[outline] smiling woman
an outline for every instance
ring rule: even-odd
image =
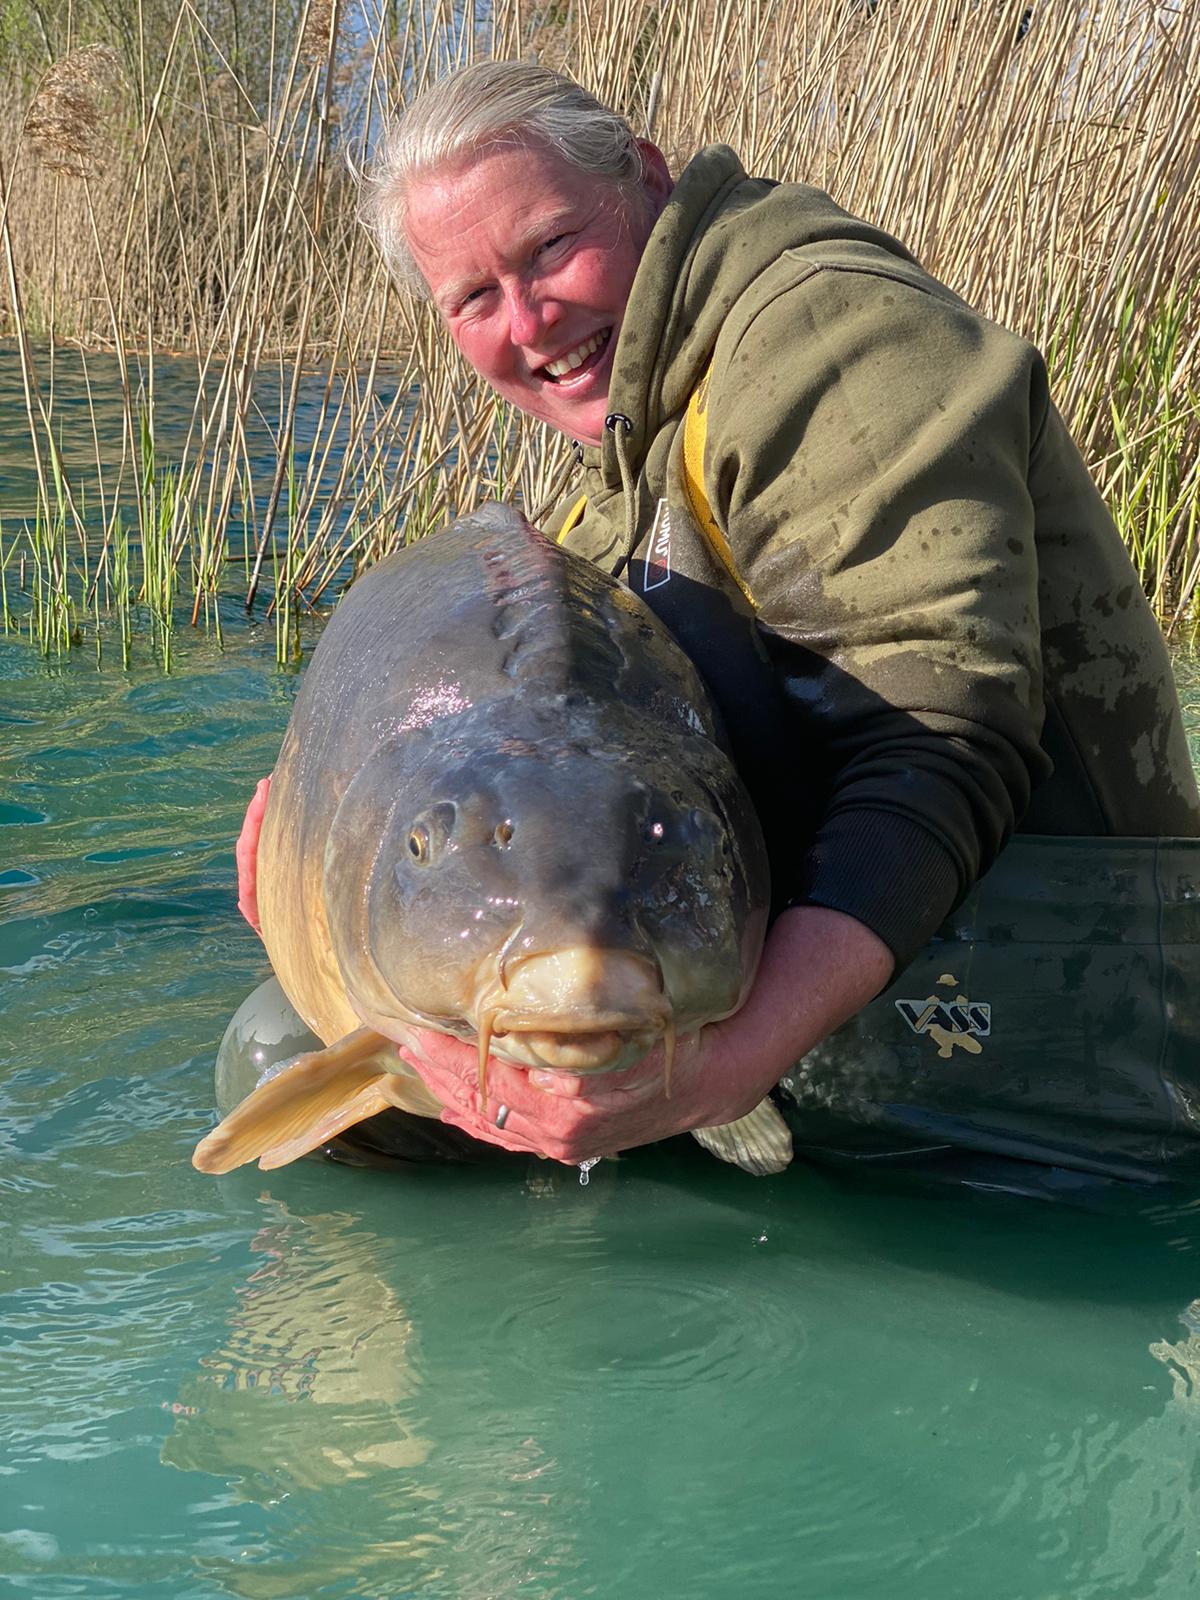
[[[464,357],[506,400],[571,437],[593,446],[601,442],[614,354],[629,295],[645,245],[673,185],[662,153],[647,141],[637,141],[633,153],[639,161],[638,176],[624,181],[585,172],[548,145],[502,143],[409,175],[404,212],[406,249]],[[379,187],[376,211],[386,208],[388,188]]]
[[[774,916],[755,981],[736,1014],[704,1025],[678,1054],[667,1100],[660,1048],[599,1078],[496,1059],[487,1075],[503,1126],[489,1112],[474,1047],[431,1035],[408,1056],[455,1126],[477,1138],[574,1162],[744,1116],[780,1086],[801,1141],[895,1153],[937,1144],[1023,1154],[1125,1174],[1200,1155],[1200,1118],[1167,1150],[1179,1106],[1198,1102],[1200,919],[1190,895],[1200,804],[1163,642],[1115,529],[1051,400],[1041,354],[966,305],[895,240],[810,186],[750,177],[728,148],[703,149],[673,182],[660,153],[570,80],[524,62],[468,67],[423,94],[387,137],[368,205],[377,236],[398,277],[422,280],[464,357],[503,397],[581,443],[581,481],[546,529],[647,598],[709,682],[767,836]],[[1115,942],[1086,885],[1076,894],[1079,861],[1100,881],[1134,885],[1129,927]],[[1121,964],[1143,909],[1165,905],[1143,954]],[[1060,882],[1063,928],[1044,928],[1035,885]],[[987,1093],[954,1075],[984,1054]],[[1052,967],[1054,1004],[1029,1010]],[[1097,1041],[1111,1039],[1125,1052],[1100,1064]],[[1127,1051],[1132,1016],[1144,1033]]]

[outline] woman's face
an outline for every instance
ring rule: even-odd
[[[664,160],[654,145],[642,144],[647,174],[633,200],[611,183],[591,177],[542,146],[485,149],[419,180],[410,187],[405,227],[411,252],[461,353],[504,399],[572,438],[595,445],[602,439],[613,356],[630,289],[647,239],[673,185]]]

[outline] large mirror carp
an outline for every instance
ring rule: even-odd
[[[264,1168],[283,1165],[389,1106],[436,1118],[442,1107],[393,1047],[416,1029],[434,1029],[478,1044],[482,1089],[488,1056],[574,1074],[620,1070],[665,1041],[668,1069],[676,1038],[735,1012],[750,991],[765,934],[769,886],[765,848],[754,809],[724,746],[711,700],[693,666],[652,612],[621,583],[547,540],[507,506],[489,506],[368,569],[335,609],[301,685],[273,778],[258,851],[258,903],[265,948],[284,991],[310,1028],[330,1047],[274,1069],[195,1149],[199,1169],[219,1174],[257,1157]],[[780,1170],[791,1157],[790,1136],[776,1108],[769,1101],[727,1128],[694,1130],[706,1148],[755,1172]]]

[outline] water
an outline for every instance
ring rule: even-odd
[[[349,419],[338,410],[348,391],[355,395],[355,412],[382,417],[398,398],[398,377],[387,363],[381,363],[369,392],[361,374],[304,370],[299,381],[291,435],[283,431],[287,397],[283,374],[266,364],[256,372],[243,428],[245,456],[252,470],[255,507],[243,506],[235,494],[229,534],[232,554],[256,549],[256,533],[267,507],[280,453],[292,445],[298,482],[311,472],[316,484],[305,517],[313,530],[338,487],[345,454],[351,443]],[[125,423],[117,357],[37,341],[31,350],[33,365],[44,396],[53,398],[54,431],[79,513],[93,536],[92,562],[96,560],[118,473]],[[199,449],[194,415],[200,378],[196,360],[160,355],[152,362],[133,351],[126,356],[135,415],[145,405],[152,420],[157,469],[212,471],[215,451]],[[20,522],[33,520],[38,504],[38,478],[28,427],[23,378],[14,340],[0,339],[0,509],[5,537],[12,539]],[[381,478],[394,478],[403,454],[399,420],[375,442]],[[138,529],[131,472],[126,471],[120,501],[128,528]],[[219,377],[210,369],[205,384],[206,406],[215,405]],[[317,439],[322,441],[316,461],[309,461]],[[237,592],[239,579],[230,579],[230,593]],[[347,510],[352,497],[342,494]]]
[[[273,671],[270,634],[241,631],[225,650],[186,640],[169,680],[142,654],[129,675],[79,658],[47,666],[21,645],[0,644],[0,1138],[0,1374],[0,1594],[178,1600],[284,1597],[809,1597],[813,1600],[1139,1600],[1191,1596],[1200,1550],[1200,1208],[1146,1204],[1115,1215],[796,1169],[761,1181],[716,1163],[690,1141],[578,1171],[520,1159],[495,1167],[372,1174],[310,1163],[212,1180],[192,1171],[188,1153],[211,1120],[211,1061],[226,1018],[265,970],[258,941],[234,914],[232,842],[253,780],[270,768],[296,681]],[[1200,673],[1184,667],[1185,698],[1200,702]]]

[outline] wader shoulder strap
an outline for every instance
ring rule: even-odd
[[[576,501],[567,514],[561,527],[556,536],[556,542],[563,543],[569,535],[581,521],[587,506],[587,498],[585,494]]]
[[[752,608],[757,609],[757,603],[750,589],[738,571],[728,542],[714,515],[704,487],[703,462],[707,431],[707,398],[712,370],[712,361],[690,398],[684,419],[682,461],[683,485],[693,517],[704,538]],[[570,509],[556,537],[561,544],[579,524],[587,508],[587,496],[581,496]]]

